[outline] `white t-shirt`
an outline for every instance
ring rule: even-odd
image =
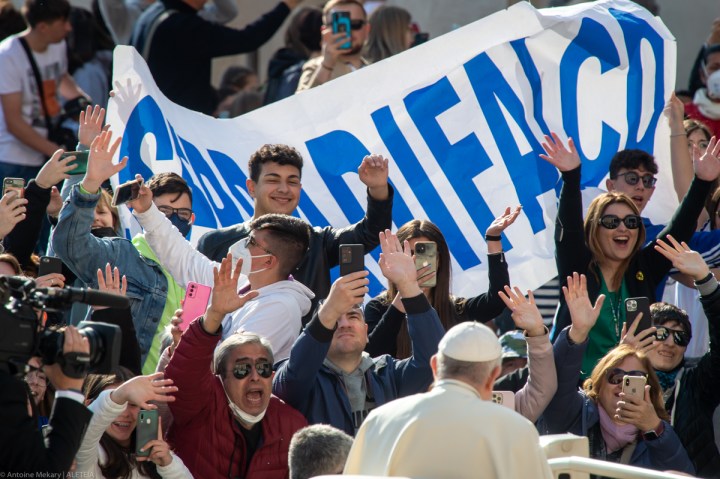
[[[32,67],[17,36],[11,36],[0,42],[0,95],[22,92],[22,116],[42,137],[47,135],[43,111]],[[41,53],[33,52],[35,60],[43,80],[43,88],[49,113],[53,117],[60,113],[61,108],[58,98],[58,90],[60,81],[67,71],[66,43],[62,42],[50,45],[46,51]],[[41,166],[45,160],[45,155],[21,142],[8,131],[2,108],[0,108],[0,162],[28,166]]]

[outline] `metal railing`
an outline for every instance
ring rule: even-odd
[[[691,476],[656,471],[643,468],[615,463],[594,459],[573,456],[569,457],[555,458],[548,461],[555,477],[560,478],[574,479],[581,477],[587,477],[588,474],[600,475],[608,478],[623,479],[684,479]],[[561,476],[561,474],[567,474],[567,476]]]

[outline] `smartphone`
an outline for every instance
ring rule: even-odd
[[[364,246],[360,244],[344,244],[340,246],[340,276],[345,276],[351,273],[364,270]]]
[[[415,265],[417,270],[430,265],[430,272],[437,272],[437,246],[435,242],[425,242],[417,241],[414,246],[415,258]],[[436,275],[433,275],[432,277],[419,284],[420,287],[435,287],[437,282]]]
[[[9,191],[16,191],[18,195],[21,199],[24,195],[25,180],[21,178],[8,178],[3,179],[3,186],[2,197]]]
[[[622,390],[626,397],[633,397],[637,399],[642,400],[645,394],[644,389],[646,382],[646,378],[643,376],[627,376],[627,375],[623,377]]]
[[[144,445],[153,440],[158,439],[158,410],[143,410],[141,409],[138,414],[137,424],[135,429],[136,435],[136,456],[150,456],[150,449],[143,451],[140,450]]]
[[[344,43],[339,46],[340,49],[349,49],[352,47],[351,32],[351,25],[350,12],[343,11],[339,12],[333,12],[331,17],[332,21],[332,29],[333,33],[346,33],[348,40]]]
[[[186,289],[185,298],[182,305],[183,312],[181,324],[183,328],[196,318],[205,314],[210,298],[212,288],[209,286],[193,282],[189,282]]]
[[[68,171],[68,174],[75,175],[85,174],[87,171],[87,166],[89,154],[89,151],[69,151],[61,154],[61,159],[63,159],[72,156],[76,158],[68,164],[76,165],[74,168]]]
[[[414,39],[412,45],[412,46],[416,46],[424,43],[428,41],[429,39],[429,33],[423,32],[417,32],[419,33],[415,33]]]
[[[515,411],[515,394],[511,391],[493,391],[492,396],[492,402],[509,408]]]
[[[636,331],[636,335],[652,326],[652,320],[650,310],[650,303],[648,297],[636,297],[632,298],[625,299],[626,320],[627,328],[628,332],[636,320],[640,313],[642,313],[642,317]]]
[[[126,203],[133,200],[137,199],[139,192],[141,186],[139,180],[132,180],[119,186],[115,189],[112,202],[112,206],[118,206]]]
[[[57,257],[48,256],[44,256],[40,258],[37,276],[42,276],[53,273],[62,273],[62,260]]]

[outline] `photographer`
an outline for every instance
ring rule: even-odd
[[[83,404],[84,399],[81,391],[83,378],[71,378],[64,374],[59,364],[42,367],[45,373],[57,392],[50,423],[51,431],[48,437],[46,446],[36,423],[28,413],[28,401],[25,387],[20,379],[14,377],[0,364],[0,422],[3,426],[0,436],[0,463],[4,472],[24,472],[63,473],[69,470],[91,416],[90,412]],[[64,332],[63,354],[67,358],[73,353],[87,356],[90,352],[89,340],[81,335],[76,328],[69,326]]]

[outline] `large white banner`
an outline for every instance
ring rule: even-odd
[[[656,154],[661,170],[657,191],[646,213],[657,223],[668,219],[677,203],[672,191],[667,128],[661,110],[674,87],[676,50],[673,37],[660,20],[630,1],[609,0],[563,8],[537,10],[523,2],[396,56],[306,92],[232,120],[218,120],[173,104],[159,91],[143,59],[130,47],[116,48],[114,80],[136,86],[110,103],[108,118],[114,132],[124,134],[120,155],[130,156],[128,167],[118,175],[122,183],[140,172],[146,178],[157,172],[176,171],[193,187],[196,217],[193,239],[209,229],[241,222],[252,216],[253,204],[246,190],[247,162],[252,152],[265,143],[286,143],[299,149],[306,161],[302,174],[303,190],[297,214],[314,225],[344,226],[362,219],[366,204],[366,192],[356,173],[363,156],[373,152],[390,158],[390,179],[395,190],[393,217],[395,228],[414,218],[427,218],[439,226],[447,239],[453,258],[453,292],[458,295],[475,295],[487,288],[485,229],[506,206],[523,205],[523,213],[502,237],[512,283],[525,288],[535,288],[555,276],[553,231],[560,174],[539,157],[543,135],[552,131],[574,139],[583,160],[583,185],[589,192],[603,186],[611,156],[623,148],[639,148]],[[372,274],[371,295],[384,289],[375,251],[365,261]]]

